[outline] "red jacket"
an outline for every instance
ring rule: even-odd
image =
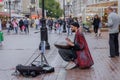
[[[74,45],[74,50],[76,50],[77,57],[75,61],[76,64],[81,68],[87,68],[91,67],[94,63],[89,50],[87,43],[83,34],[84,33],[82,33],[78,30],[75,35],[75,39],[74,41],[75,47]]]

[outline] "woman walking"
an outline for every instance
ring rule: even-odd
[[[100,22],[100,19],[98,15],[95,15],[94,18],[93,23],[95,35],[96,37],[98,35],[98,31]]]

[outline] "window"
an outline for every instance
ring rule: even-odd
[[[31,4],[35,4],[35,0],[31,0]]]
[[[31,11],[34,12],[35,12],[35,7],[31,8]]]

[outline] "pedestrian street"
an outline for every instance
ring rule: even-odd
[[[90,51],[94,61],[94,65],[89,69],[81,69],[77,68],[70,70],[65,70],[64,66],[68,63],[64,61],[63,60],[58,53],[58,50],[54,45],[55,42],[63,42],[67,35],[66,33],[59,34],[51,33],[48,34],[48,41],[50,45],[50,50],[46,50],[45,53],[46,58],[48,62],[51,66],[55,68],[55,72],[46,74],[42,74],[36,77],[32,78],[31,77],[15,76],[11,75],[15,70],[15,66],[17,66],[19,64],[23,64],[23,65],[27,63],[28,65],[39,53],[40,55],[40,50],[39,52],[38,48],[40,41],[40,34],[38,33],[33,33],[37,30],[31,29],[30,28],[30,33],[27,35],[20,35],[22,34],[15,35],[11,34],[11,35],[6,34],[6,32],[4,32],[4,40],[3,44],[0,48],[0,80],[119,80],[120,78],[119,74],[120,70],[120,59],[119,57],[113,58],[114,59],[108,57],[109,55],[108,36],[108,32],[102,32],[102,36],[100,38],[96,38],[93,33],[89,34],[85,34],[85,37],[89,46]],[[73,41],[74,35],[75,34],[69,36]],[[32,55],[32,57],[29,61],[29,59]]]

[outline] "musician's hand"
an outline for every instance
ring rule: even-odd
[[[70,41],[67,41],[67,45],[72,46],[74,46],[74,43]]]
[[[73,42],[68,38],[66,38],[67,43],[66,41],[67,45],[72,46],[74,46]]]
[[[72,41],[68,38],[66,38],[66,41]]]

